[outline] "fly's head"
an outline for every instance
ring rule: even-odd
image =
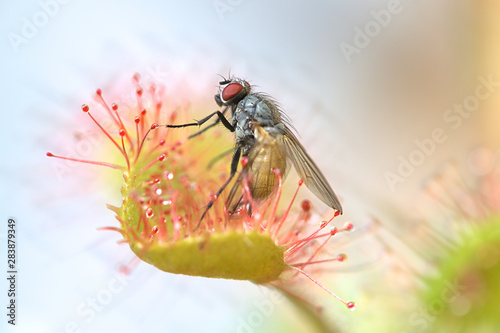
[[[217,104],[222,107],[224,105],[235,105],[251,92],[251,88],[250,84],[246,81],[242,79],[236,78],[225,80],[219,82],[219,93],[214,96],[214,98]]]

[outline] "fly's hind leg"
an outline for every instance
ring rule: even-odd
[[[227,150],[211,159],[207,165],[207,170],[210,170],[213,166],[216,163],[221,159],[231,153],[234,149],[235,148],[230,148],[232,149]]]
[[[232,159],[231,165],[230,176],[217,192],[215,195],[215,198],[208,203],[206,208],[201,217],[196,228],[197,229],[201,223],[207,212],[213,205],[215,201],[234,177],[236,173],[237,169],[237,168],[241,154],[241,149],[242,148],[238,147],[235,152]]]

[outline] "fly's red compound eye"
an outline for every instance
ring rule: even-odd
[[[235,83],[235,82],[227,85],[223,90],[221,94],[221,97],[223,101],[227,101],[238,95],[243,89],[243,86],[239,83]]]

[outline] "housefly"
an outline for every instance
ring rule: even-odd
[[[241,157],[247,157],[247,162],[243,170],[249,174],[250,181],[249,185],[252,197],[256,199],[266,199],[275,189],[276,176],[272,170],[280,170],[281,174],[285,176],[291,162],[299,176],[310,190],[314,194],[328,206],[342,214],[342,207],[336,195],[320,170],[305,150],[292,131],[290,121],[286,114],[278,106],[275,100],[266,94],[254,92],[251,85],[245,80],[233,77],[219,82],[219,92],[213,97],[222,111],[216,111],[204,118],[196,122],[178,125],[165,125],[171,128],[194,126],[201,126],[214,116],[218,118],[211,124],[188,137],[191,138],[197,136],[220,122],[229,130],[235,134],[235,146],[230,169],[230,176],[217,192],[214,200],[210,201],[202,216],[201,221],[216,199],[233,179],[236,174]],[[236,182],[229,194],[227,204],[236,207],[241,202],[241,197],[234,199],[235,194],[241,184]],[[230,119],[226,118],[227,111],[231,110]]]

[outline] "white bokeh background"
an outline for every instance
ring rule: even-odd
[[[18,226],[18,327],[7,325],[3,314],[1,325],[11,332],[70,332],[72,321],[84,332],[236,332],[240,320],[255,310],[254,301],[264,297],[261,289],[249,283],[200,279],[162,273],[145,264],[140,264],[125,287],[88,323],[77,311],[79,306],[106,289],[118,265],[128,262],[132,257],[128,249],[116,245],[117,235],[96,231],[97,227],[114,224],[113,214],[105,208],[104,203],[120,204],[118,189],[106,188],[103,176],[94,177],[88,166],[76,166],[61,179],[53,170],[54,160],[45,157],[45,152],[70,149],[79,119],[79,106],[91,99],[94,90],[127,81],[136,72],[158,78],[175,91],[196,91],[196,98],[209,99],[215,93],[219,74],[233,73],[246,78],[279,100],[292,119],[302,141],[343,200],[346,218],[361,223],[371,215],[376,215],[393,228],[412,220],[421,208],[418,203],[421,182],[435,167],[451,158],[463,161],[468,149],[480,144],[480,137],[475,128],[477,120],[472,116],[455,132],[442,120],[445,110],[473,92],[478,74],[474,72],[468,25],[471,16],[465,1],[401,1],[402,10],[367,47],[347,61],[340,48],[342,42],[352,43],[355,26],[362,27],[373,18],[369,11],[387,8],[389,1],[291,1],[129,1],[69,1],[65,4],[49,0],[3,2],[0,17],[0,58],[1,162],[0,167],[2,224],[0,228],[4,241],[7,217],[14,217]],[[407,156],[415,147],[414,140],[427,138],[435,127],[443,128],[449,138],[393,193],[383,176],[386,171],[396,172],[399,155]],[[13,34],[21,35],[25,19],[32,23],[43,9],[42,4],[58,4],[25,43],[14,47],[11,41]],[[355,331],[357,326],[370,326],[350,319],[351,313],[341,313],[342,323]],[[356,297],[355,286],[344,289],[338,284],[336,291],[346,297]],[[223,3],[231,9],[221,14],[214,5]],[[300,331],[300,320],[290,317],[290,325]],[[0,300],[5,300],[5,285],[1,284]],[[270,318],[262,328],[274,327]],[[4,246],[2,241],[2,268],[4,264]],[[347,251],[358,252],[359,244]]]

